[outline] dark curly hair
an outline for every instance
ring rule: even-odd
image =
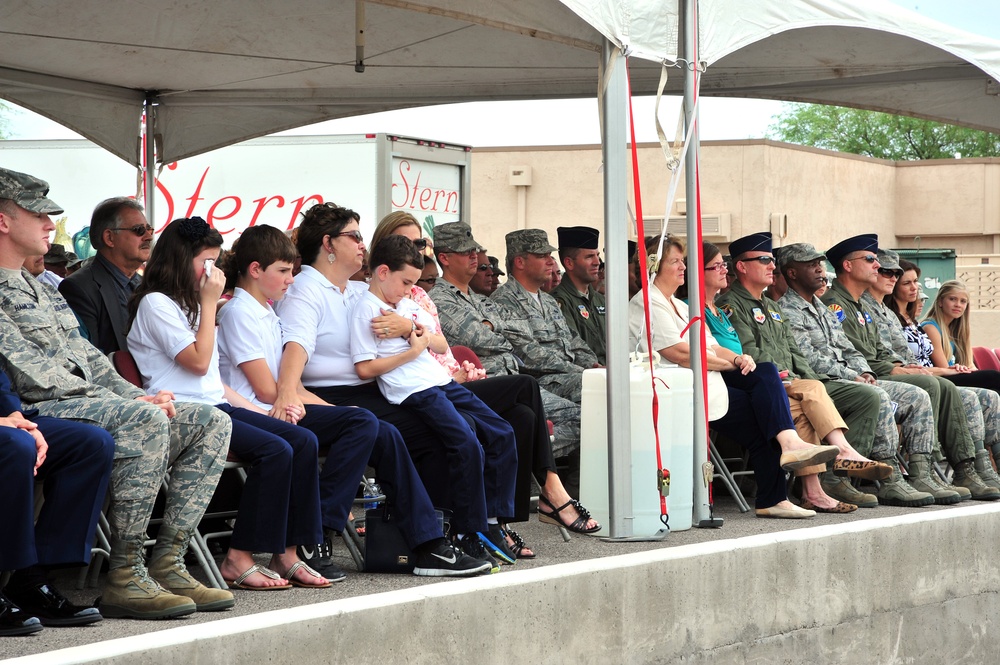
[[[199,314],[200,304],[192,268],[193,258],[205,249],[221,247],[223,243],[222,235],[199,217],[174,220],[166,227],[154,245],[141,282],[129,302],[129,329],[134,321],[139,304],[144,296],[153,292],[163,293],[179,304],[185,312],[190,326],[194,327]]]
[[[296,242],[296,246],[301,257],[303,265],[310,265],[314,263],[323,245],[324,238],[328,236],[336,236],[352,221],[360,222],[360,215],[352,210],[337,205],[331,202],[314,205],[304,214],[303,219],[299,226]]]

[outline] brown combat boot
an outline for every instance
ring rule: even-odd
[[[188,598],[195,602],[198,611],[217,611],[232,608],[235,603],[234,595],[228,590],[208,588],[191,576],[184,563],[184,555],[188,548],[191,536],[189,532],[180,531],[173,527],[163,525],[160,529],[156,544],[153,549],[149,569],[150,576],[164,588],[171,593]]]

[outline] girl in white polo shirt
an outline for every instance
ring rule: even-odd
[[[220,569],[230,587],[254,590],[286,589],[295,586],[311,588],[329,588],[330,582],[297,558],[296,545],[319,543],[322,536],[319,502],[317,437],[309,431],[275,418],[222,384],[215,330],[216,306],[226,281],[221,269],[212,269],[222,247],[222,236],[199,217],[177,220],[169,224],[155,244],[141,283],[130,304],[129,348],[142,374],[144,388],[150,395],[162,390],[172,391],[178,400],[212,404],[229,414],[234,422],[229,451],[249,467],[230,547]],[[269,568],[256,564],[252,552],[272,552]]]

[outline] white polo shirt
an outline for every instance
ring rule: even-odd
[[[404,299],[394,308],[367,291],[355,306],[352,316],[351,345],[352,361],[357,362],[398,355],[410,349],[409,341],[399,337],[379,340],[371,330],[371,319],[380,315],[382,309],[392,310],[405,318],[411,319],[422,325],[433,328],[433,320],[430,315],[412,300]],[[451,377],[441,364],[425,349],[418,357],[376,378],[385,398],[392,404],[399,404],[412,394],[434,386],[443,386],[451,381]]]
[[[302,270],[275,309],[281,320],[283,345],[294,341],[304,348],[308,357],[302,376],[302,383],[307,386],[327,387],[332,386],[358,385],[364,383],[356,374],[350,351],[350,313],[354,305],[367,290],[367,285],[362,282],[349,281],[347,287],[343,292],[311,266],[303,266]]]
[[[207,373],[203,376],[199,376],[182,367],[175,359],[179,353],[194,342],[198,321],[194,330],[189,325],[185,314],[180,306],[163,293],[153,292],[142,298],[132,327],[127,336],[128,349],[135,360],[142,375],[143,387],[149,395],[154,395],[161,390],[173,391],[177,401],[196,402],[214,405],[226,402],[219,368],[219,357],[218,344],[214,345],[212,357]]]
[[[257,397],[249,380],[238,365],[255,360],[264,360],[276,382],[280,365],[282,337],[280,320],[270,305],[262,305],[248,292],[241,288],[236,288],[233,298],[219,310],[218,327],[219,368],[224,383],[259,407],[269,410],[271,405],[263,402]]]

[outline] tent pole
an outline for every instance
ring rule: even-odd
[[[689,139],[691,143],[685,158],[686,227],[688,266],[686,273],[692,322],[689,334],[693,349],[697,347],[694,341],[701,339],[702,319],[697,317],[705,310],[701,287],[702,275],[698,256],[701,242],[698,226],[698,184],[699,128],[696,117]],[[693,525],[701,527],[715,527],[723,525],[720,518],[713,519],[709,499],[709,491],[704,478],[703,469],[707,459],[707,437],[701,353],[691,353],[691,364],[694,382],[693,419],[694,472]],[[696,88],[695,69],[698,65],[697,32],[697,0],[682,0],[679,7],[682,29],[682,51],[685,64],[684,93],[683,104],[686,127],[696,112],[695,103]]]
[[[155,115],[153,109],[154,95],[147,94],[145,100],[145,135],[143,160],[144,172],[144,204],[147,221],[156,229],[155,214],[155,183],[156,161],[155,142],[156,130]]]
[[[628,199],[627,194],[628,184],[626,82],[626,69],[623,62],[611,63],[617,46],[605,39],[602,52],[606,72],[613,68],[602,93],[603,115],[602,130],[605,232],[604,241],[606,265],[607,335],[607,386],[608,470],[610,538],[629,538],[633,532],[632,513],[630,412],[627,309],[628,305],[627,278]]]

